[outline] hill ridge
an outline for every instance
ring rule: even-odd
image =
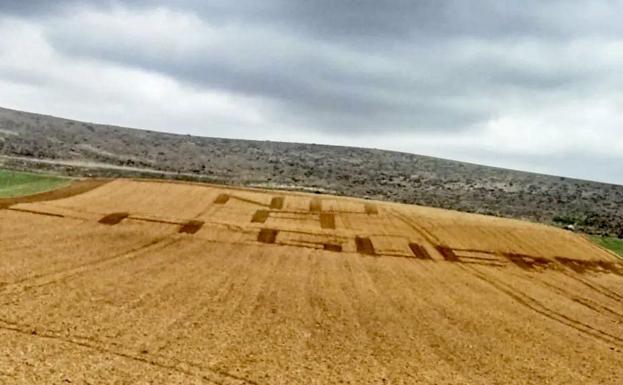
[[[401,152],[340,146],[203,137],[167,133],[84,122],[8,109],[0,107],[0,166],[18,169],[54,171],[66,175],[117,177],[122,176],[141,176],[209,181],[235,185],[273,187],[329,192],[335,194],[408,203],[530,220],[543,223],[574,224],[580,229],[595,234],[623,236],[623,186],[512,170]]]

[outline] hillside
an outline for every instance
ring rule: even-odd
[[[623,237],[623,186],[514,171],[404,153],[367,149],[308,144],[297,144],[196,137],[86,123],[0,108],[0,164],[10,168],[54,170],[64,175],[143,176],[200,180],[239,185],[273,187],[322,192],[454,209],[563,225],[575,223],[579,229],[591,233]]]
[[[619,384],[623,382],[623,265],[615,256],[578,234],[534,223],[417,206],[315,194],[239,188],[195,183],[120,179],[107,182],[89,180],[39,196],[18,199],[3,207],[0,198],[0,340],[0,383],[17,384],[113,383],[262,385],[279,384]]]

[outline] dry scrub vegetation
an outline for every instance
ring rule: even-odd
[[[623,186],[494,168],[411,154],[368,149],[320,145],[224,139],[178,135],[85,123],[0,108],[0,164],[14,169],[33,170],[46,170],[73,176],[176,178],[214,182],[234,185],[260,186],[335,193],[341,195],[415,204],[522,219],[561,226],[572,224],[579,230],[593,234],[623,238]]]

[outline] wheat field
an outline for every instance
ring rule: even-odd
[[[47,384],[80,383],[117,384],[623,384],[623,266],[612,254],[579,235],[539,224],[424,207],[331,196],[186,183],[120,179],[40,200],[0,206],[0,384]]]

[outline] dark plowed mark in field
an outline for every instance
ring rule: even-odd
[[[267,204],[263,202],[254,200],[252,199],[231,195],[230,198],[233,199],[246,203],[258,206],[270,208],[270,204]]]
[[[467,254],[469,255],[462,255],[460,250],[453,249],[453,251],[461,263],[474,264],[485,266],[502,267],[506,266],[507,262],[506,260],[501,260],[495,255],[497,254],[487,251],[473,251],[470,253],[476,253],[480,255]]]
[[[572,273],[568,273],[563,271],[563,274],[570,278],[603,295],[607,297],[616,301],[623,301],[623,296],[613,291],[594,282],[591,282],[581,277],[577,274]]]
[[[251,221],[253,223],[265,223],[269,216],[269,211],[267,210],[257,210],[254,214]]]
[[[273,197],[270,204],[270,208],[273,209],[281,210],[283,208],[284,202],[284,197]]]
[[[203,221],[195,220],[191,220],[181,226],[179,230],[179,233],[195,234],[196,233],[201,229],[204,224],[204,222]]]
[[[178,221],[174,221],[157,218],[152,218],[136,216],[129,216],[128,219],[144,222],[153,223],[157,223],[171,225],[183,225],[184,223]]]
[[[553,262],[545,258],[526,255],[514,253],[504,253],[503,255],[508,259],[514,264],[519,267],[525,270],[533,270],[539,268],[548,268]]]
[[[324,243],[323,248],[324,250],[336,252],[341,252],[342,250],[342,245],[338,244],[328,243]]]
[[[368,203],[367,202],[364,206],[365,213],[368,214],[373,215],[378,214],[378,209],[375,205]]]
[[[276,237],[278,233],[278,231],[273,229],[261,229],[258,235],[257,239],[259,242],[271,244],[275,243]]]
[[[621,275],[623,274],[623,269],[621,269],[619,265],[612,262],[597,260],[579,260],[563,257],[555,257],[556,261],[565,266],[569,268],[575,272],[579,274],[583,274],[587,272],[600,273],[612,273],[616,274]]]
[[[14,211],[39,215],[55,217],[64,218],[64,216],[60,214],[51,213],[43,212],[32,210],[17,208],[9,208],[9,210]]]
[[[373,245],[370,239],[371,238],[363,237],[356,237],[355,240],[357,252],[362,254],[371,255],[376,255]]]
[[[578,303],[600,314],[614,316],[619,319],[623,319],[623,314],[618,312],[611,308],[593,300],[589,298],[578,296],[577,294],[567,290],[563,287],[560,287],[544,280],[538,280],[541,284],[568,298],[574,302]]]
[[[455,253],[454,250],[448,247],[444,246],[436,246],[437,251],[441,254],[446,261],[455,262],[459,262],[459,259]]]
[[[321,213],[320,216],[320,220],[321,228],[326,229],[335,229],[335,218],[334,214],[330,213]]]
[[[432,260],[431,256],[428,252],[423,246],[416,243],[409,243],[409,246],[411,250],[415,257],[419,259]]]
[[[217,204],[223,204],[227,203],[230,197],[226,194],[219,194],[215,200],[214,203]]]
[[[109,214],[101,218],[98,222],[102,224],[110,225],[114,225],[118,224],[123,220],[129,216],[129,213],[125,212],[121,212],[119,213],[115,213]]]
[[[322,210],[322,202],[320,198],[315,197],[310,200],[310,204],[309,211],[314,212],[321,212]]]

